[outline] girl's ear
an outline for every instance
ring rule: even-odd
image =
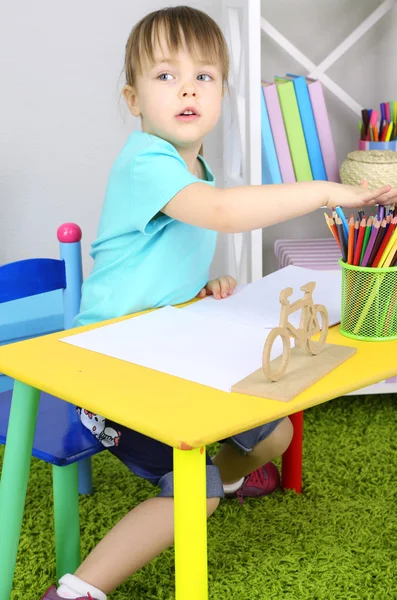
[[[141,116],[141,112],[140,112],[138,100],[137,96],[136,91],[133,87],[129,85],[124,85],[122,92],[130,111],[133,115],[137,117]]]

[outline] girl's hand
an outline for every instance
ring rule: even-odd
[[[372,190],[368,190],[368,183],[364,179],[359,186],[347,185],[332,183],[328,190],[328,197],[326,205],[329,209],[337,206],[353,208],[357,208],[369,206],[373,206],[377,204],[384,205],[389,205],[394,204],[397,200],[397,189],[388,185]]]
[[[237,284],[236,280],[232,277],[227,275],[218,278],[214,280],[209,281],[203,289],[197,294],[196,298],[202,298],[208,295],[213,295],[215,299],[219,299],[224,298],[231,295]]]

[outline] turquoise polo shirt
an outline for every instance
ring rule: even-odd
[[[179,222],[159,211],[181,190],[190,184],[200,182],[215,186],[215,178],[203,157],[198,156],[204,167],[206,180],[202,180],[190,173],[184,161],[172,144],[156,136],[136,130],[131,134],[113,166],[110,173],[96,241],[92,245],[90,254],[94,261],[92,272],[83,283],[81,309],[75,320],[75,325],[84,325],[152,308],[178,304],[193,299],[209,279],[209,269],[215,251],[217,232]]]

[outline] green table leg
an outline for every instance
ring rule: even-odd
[[[21,382],[15,381],[8,427],[1,481],[0,494],[0,600],[9,600],[11,593],[23,515],[31,460],[31,456],[40,396],[40,391]]]
[[[54,519],[55,533],[56,557],[56,575],[58,580],[66,573],[74,573],[80,564],[80,535],[79,512],[78,473],[78,463],[74,463],[67,466],[53,466]]]
[[[208,600],[207,539],[206,479],[206,458],[205,447],[191,450],[181,450],[174,448],[174,493],[175,515],[175,566],[176,600]]]

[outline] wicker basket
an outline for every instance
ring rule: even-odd
[[[364,151],[354,151],[349,153],[347,158],[343,162],[340,169],[340,174],[341,180],[344,184],[359,185],[363,179],[367,179],[369,189],[374,189],[381,186],[389,184],[396,188],[397,184],[397,152],[389,150],[368,150]]]

